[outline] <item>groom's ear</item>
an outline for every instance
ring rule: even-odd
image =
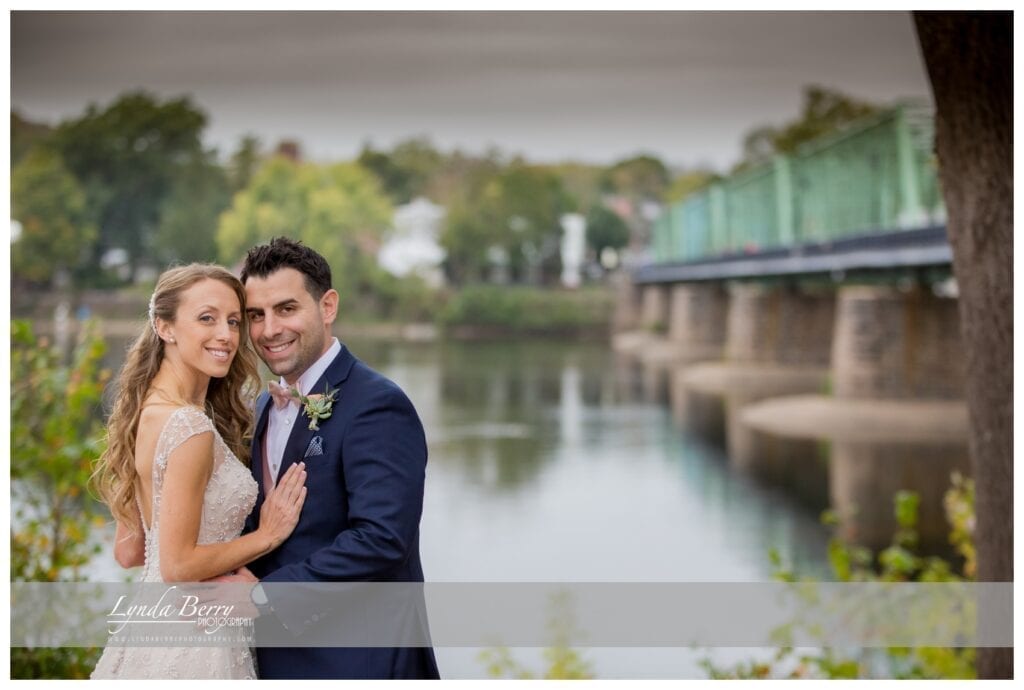
[[[330,289],[321,297],[320,306],[323,316],[325,324],[333,324],[337,316],[337,312],[340,299],[339,293],[335,289]]]

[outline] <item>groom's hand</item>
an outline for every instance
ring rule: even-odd
[[[253,618],[259,617],[260,613],[252,602],[250,595],[251,587],[243,586],[247,584],[252,585],[260,581],[247,567],[243,566],[236,570],[202,581],[207,586],[196,592],[199,603],[206,604],[219,604],[232,606],[232,615]]]

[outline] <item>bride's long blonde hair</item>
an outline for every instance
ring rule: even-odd
[[[139,422],[144,403],[151,390],[150,386],[164,359],[164,342],[155,333],[156,318],[174,323],[182,292],[203,279],[217,280],[229,286],[237,295],[241,308],[240,336],[238,349],[227,375],[221,379],[211,378],[207,391],[205,406],[224,442],[243,463],[248,463],[253,424],[252,401],[258,390],[258,373],[255,353],[250,346],[244,287],[237,277],[221,266],[195,263],[169,269],[160,276],[151,300],[150,319],[131,347],[117,382],[117,397],[107,424],[107,446],[97,462],[91,480],[96,493],[109,507],[115,519],[130,527],[136,524],[136,492],[135,448]]]

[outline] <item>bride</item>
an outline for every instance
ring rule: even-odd
[[[194,582],[229,574],[277,547],[295,528],[306,494],[304,465],[296,462],[266,499],[256,531],[239,536],[257,497],[257,486],[247,467],[252,426],[250,399],[258,380],[255,355],[249,346],[242,283],[226,269],[215,265],[191,264],[162,273],[150,302],[150,322],[134,343],[120,375],[118,397],[108,423],[108,447],[98,462],[94,477],[96,489],[117,520],[115,557],[123,567],[143,565],[142,582]],[[107,646],[94,670],[91,678],[256,678],[253,658],[248,648],[220,647],[171,648]]]

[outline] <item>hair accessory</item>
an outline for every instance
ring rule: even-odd
[[[155,299],[156,293],[154,292],[150,299],[148,307],[148,313],[149,321],[154,333],[159,337],[155,320]]]

